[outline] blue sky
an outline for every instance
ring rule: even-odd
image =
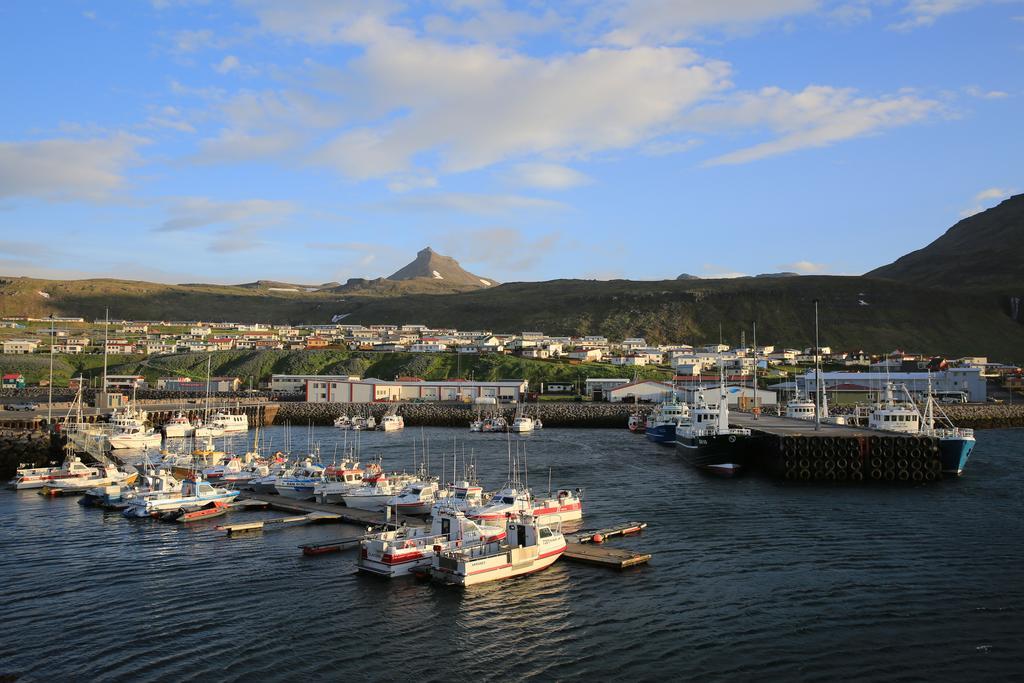
[[[849,274],[865,272],[929,242],[959,219],[1023,190],[1024,2],[972,0],[617,0],[554,3],[469,0],[402,2],[114,0],[103,2],[9,2],[0,6],[4,106],[0,108],[0,274],[60,277],[111,276],[169,282],[242,282],[263,278],[309,283],[388,275],[428,244],[479,274],[507,282],[565,277],[660,279],[686,272],[706,277],[780,271]]]

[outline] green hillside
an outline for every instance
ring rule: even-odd
[[[213,353],[211,357],[212,376],[238,376],[246,385],[251,377],[254,385],[270,378],[270,374],[349,374],[386,379],[402,376],[415,376],[431,380],[461,377],[489,380],[526,378],[535,386],[540,382],[563,380],[570,381],[583,377],[633,377],[633,369],[627,370],[606,364],[588,363],[574,365],[561,361],[533,360],[495,354],[473,355],[406,353],[383,354],[340,350],[303,350],[299,351],[226,351]],[[206,378],[207,354],[187,353],[162,356],[110,356],[107,370],[111,374],[140,374],[153,384],[159,377],[176,376]],[[54,366],[55,386],[66,386],[69,378],[82,374],[89,378],[102,376],[102,355],[74,356],[56,355]],[[27,383],[33,384],[49,377],[49,355],[40,354],[27,356],[0,356],[0,371],[24,373]],[[664,379],[672,376],[668,370],[649,367],[637,369],[642,378]]]

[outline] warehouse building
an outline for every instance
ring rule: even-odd
[[[492,398],[501,402],[517,402],[523,400],[528,388],[528,380],[469,381],[461,380],[428,381],[417,379],[407,379],[388,381],[372,378],[360,380],[335,380],[325,377],[315,377],[306,381],[306,401],[316,403],[357,403],[411,401],[445,401],[472,402],[479,398]]]

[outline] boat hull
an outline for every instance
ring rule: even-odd
[[[383,511],[388,500],[392,498],[394,494],[388,495],[377,495],[359,496],[347,495],[343,496],[343,500],[346,507],[374,512]]]
[[[676,440],[676,436],[675,432],[676,424],[665,424],[663,425],[656,425],[646,428],[645,434],[647,439],[655,443],[659,443],[668,445],[672,445]]]
[[[729,434],[716,434],[685,437],[679,436],[676,441],[677,451],[686,463],[698,469],[725,476],[734,476],[742,470],[751,445],[749,436]]]
[[[939,439],[939,456],[942,466],[943,474],[948,477],[956,477],[962,474],[976,443],[975,438],[953,437]]]
[[[123,449],[146,448],[159,447],[162,442],[162,436],[158,433],[141,436],[136,435],[126,436],[110,436],[108,440],[112,449]]]
[[[444,556],[436,558],[432,565],[431,574],[433,579],[446,583],[467,587],[484,583],[511,578],[544,570],[556,562],[566,550],[564,543],[561,547],[538,553],[529,554],[522,551],[530,550],[525,548],[511,548],[504,552],[477,559],[471,559],[464,562],[454,561]]]
[[[314,483],[304,484],[283,484],[279,483],[274,486],[276,491],[281,497],[299,500],[311,500],[315,497]]]

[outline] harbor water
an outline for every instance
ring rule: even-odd
[[[335,524],[313,525],[230,538],[215,530],[216,524],[276,513],[243,512],[189,526],[128,519],[117,513],[84,508],[73,498],[48,499],[31,492],[0,492],[0,678],[24,680],[422,680],[709,680],[983,680],[1010,678],[1024,670],[1024,430],[982,431],[964,478],[927,485],[804,484],[754,476],[718,480],[687,467],[671,447],[655,445],[624,430],[549,429],[511,440],[525,446],[531,487],[546,491],[549,466],[554,487],[583,487],[586,528],[639,519],[650,524],[644,535],[614,541],[611,546],[651,552],[651,564],[619,572],[561,561],[542,573],[462,590],[403,579],[389,581],[356,574],[354,552],[304,558],[297,545],[359,534],[359,528]],[[428,439],[432,470],[439,475],[444,454],[450,480],[452,443],[475,454],[484,487],[494,489],[507,479],[507,436],[431,428],[361,435],[362,461],[381,455],[387,470],[411,468],[415,443]],[[328,462],[345,433],[326,427],[290,430],[292,454],[306,453],[312,438]],[[275,451],[285,446],[284,427],[265,429]]]

